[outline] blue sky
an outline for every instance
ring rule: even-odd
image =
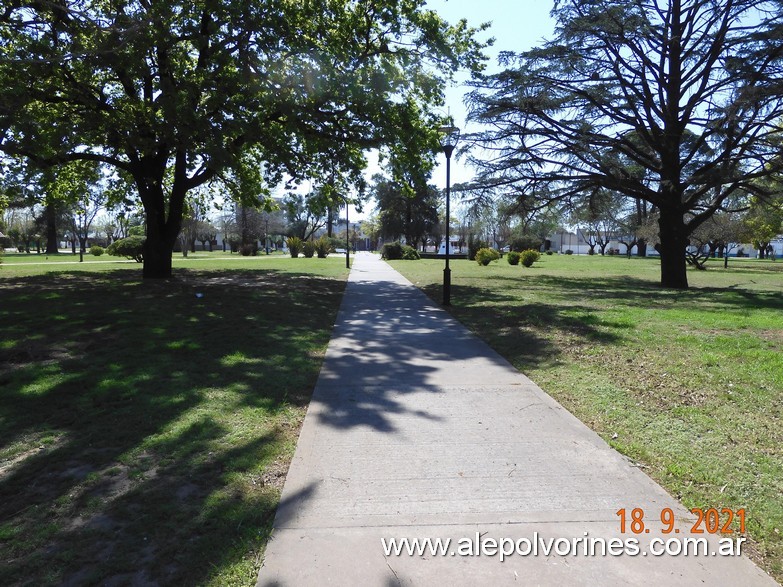
[[[436,11],[447,21],[453,24],[463,18],[472,26],[476,27],[485,22],[491,22],[491,27],[480,36],[483,41],[494,36],[495,44],[486,51],[490,59],[487,63],[487,72],[498,71],[497,54],[503,51],[521,52],[536,46],[552,35],[554,24],[550,15],[555,0],[427,0],[426,7]],[[457,126],[465,131],[466,110],[462,97],[470,90],[464,84],[468,76],[464,74],[460,78],[463,85],[446,88],[446,108],[442,114],[451,113]],[[462,161],[452,159],[451,174],[452,184],[467,181],[473,178],[475,172]],[[432,183],[441,189],[445,189],[445,158],[441,155],[432,177]],[[360,214],[353,206],[348,212],[352,223],[372,214],[373,202],[368,202]],[[373,174],[380,172],[376,159],[371,155],[369,167],[365,174],[369,182]]]
[[[472,27],[489,21],[491,25],[482,38],[495,37],[495,42],[488,52],[491,57],[487,67],[489,72],[497,70],[497,54],[502,51],[523,51],[538,45],[546,38],[551,37],[554,25],[550,15],[553,5],[553,0],[427,0],[427,7],[436,11],[448,22],[453,23],[464,17]],[[469,89],[461,85],[448,89],[446,95],[447,105],[458,127],[465,129],[466,110],[463,103],[463,96]],[[467,181],[473,177],[473,171],[457,160],[452,162],[452,183]],[[445,188],[445,162],[441,156],[442,160],[433,175],[432,182],[440,188]]]

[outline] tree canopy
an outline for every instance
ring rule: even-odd
[[[381,236],[386,239],[397,240],[404,236],[406,244],[418,248],[419,244],[426,244],[428,236],[432,235],[438,223],[438,200],[441,194],[433,186],[424,184],[418,186],[391,180],[381,175],[375,175],[371,191],[376,201]]]
[[[112,166],[133,179],[148,220],[143,264],[145,277],[165,277],[171,274],[171,251],[181,227],[186,194],[204,183],[229,179],[243,183],[242,204],[258,204],[261,183],[274,184],[285,178],[317,177],[329,173],[356,179],[365,164],[364,149],[394,145],[398,150],[417,136],[416,151],[435,146],[437,121],[431,108],[442,103],[444,80],[462,66],[477,72],[482,66],[482,46],[464,20],[451,27],[419,0],[187,0],[65,0],[61,2],[18,2],[5,4],[0,14],[0,151],[47,165],[79,160],[96,161]]]
[[[653,205],[658,210],[662,286],[687,289],[685,250],[691,233],[718,211],[730,211],[741,192],[765,196],[759,179],[781,171],[779,122],[783,113],[783,7],[778,0],[559,0],[553,11],[557,26],[554,39],[528,52],[502,54],[505,71],[480,79],[469,98],[470,118],[489,128],[473,137],[486,151],[473,159],[480,168],[479,184],[518,199],[557,201],[588,198],[598,190],[609,190]]]

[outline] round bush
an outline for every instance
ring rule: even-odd
[[[258,248],[256,243],[247,243],[239,246],[239,251],[242,256],[256,256],[258,252]],[[187,249],[183,249],[183,253],[185,253]]]
[[[403,252],[403,248],[401,242],[393,242],[384,244],[381,250],[381,255],[382,259],[387,260],[397,260],[402,259]]]
[[[402,250],[402,260],[420,260],[420,255],[418,251],[414,248],[407,245],[403,245]]]
[[[527,250],[538,250],[542,244],[542,240],[538,237],[527,235],[511,238],[509,243],[510,249],[514,251],[521,252]]]
[[[475,259],[479,264],[484,266],[488,265],[492,261],[494,261],[500,258],[500,253],[494,249],[488,248],[480,248],[476,253]]]
[[[526,267],[531,267],[534,263],[540,259],[540,252],[533,250],[526,250],[521,253],[521,263]]]
[[[129,236],[129,237],[115,241],[107,248],[106,252],[112,256],[125,257],[134,260],[139,263],[143,263],[143,249],[146,238],[139,236]]]
[[[102,246],[97,245],[93,245],[90,249],[89,252],[94,256],[98,257],[104,254],[105,250]]]
[[[506,256],[507,260],[509,264],[515,266],[519,264],[521,256],[521,253],[514,251],[510,251]]]

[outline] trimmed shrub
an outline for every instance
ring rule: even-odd
[[[552,250],[547,250],[546,253],[546,255],[550,255],[550,256],[554,254]]]
[[[540,252],[533,250],[526,250],[521,253],[521,263],[526,267],[531,267],[536,261],[540,260]]]
[[[94,256],[98,257],[104,254],[105,250],[102,246],[96,245],[92,245],[88,252]]]
[[[257,256],[258,252],[258,248],[257,243],[246,243],[239,246],[239,251],[242,256]],[[186,249],[183,249],[183,253],[185,253]]]
[[[414,248],[407,245],[402,245],[402,260],[420,260],[420,255],[418,251]]]
[[[569,249],[565,251],[566,256],[567,255],[573,255],[574,251],[570,249]]]
[[[112,256],[124,257],[135,260],[138,264],[143,262],[143,249],[146,238],[139,236],[129,236],[129,237],[115,241],[105,251]]]
[[[521,256],[521,253],[514,251],[510,251],[506,256],[508,263],[515,266],[519,264]]]
[[[327,258],[328,254],[332,251],[332,243],[330,238],[324,235],[317,240],[314,244],[316,253],[318,258]]]
[[[305,241],[302,245],[302,252],[305,258],[311,258],[315,255],[316,249],[316,243],[312,241]]]
[[[381,255],[382,259],[389,260],[397,260],[402,259],[403,251],[402,244],[396,240],[395,242],[389,243],[384,244],[381,250]]]
[[[290,254],[292,258],[298,258],[299,254],[302,250],[303,246],[303,242],[301,238],[293,236],[287,238],[286,243],[289,249]]]
[[[492,261],[498,260],[500,257],[500,253],[492,248],[481,248],[476,252],[475,259],[480,265],[486,266]]]
[[[516,237],[511,239],[509,244],[510,250],[520,252],[527,250],[539,250],[542,244],[542,240],[536,237],[527,235]]]

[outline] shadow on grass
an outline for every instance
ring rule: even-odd
[[[662,289],[656,281],[627,276],[581,277],[533,274],[520,277],[494,275],[484,281],[467,279],[452,286],[452,314],[489,342],[501,355],[514,358],[514,364],[523,371],[557,363],[564,337],[589,345],[621,345],[634,335],[634,323],[607,317],[606,310],[629,310],[642,312],[649,309],[703,312],[727,310],[746,312],[762,309],[783,310],[783,299],[774,291],[751,291],[740,288],[692,287],[687,291]],[[440,284],[427,284],[421,288],[434,301],[439,301],[442,293]]]
[[[184,272],[166,283],[144,283],[120,271],[113,273],[44,276],[2,280],[0,290],[0,451],[0,547],[5,585],[160,584],[202,584],[219,571],[229,569],[263,545],[269,531],[285,473],[284,462],[296,440],[296,423],[309,399],[321,363],[319,354],[328,340],[344,285],[343,281],[271,271]]]

